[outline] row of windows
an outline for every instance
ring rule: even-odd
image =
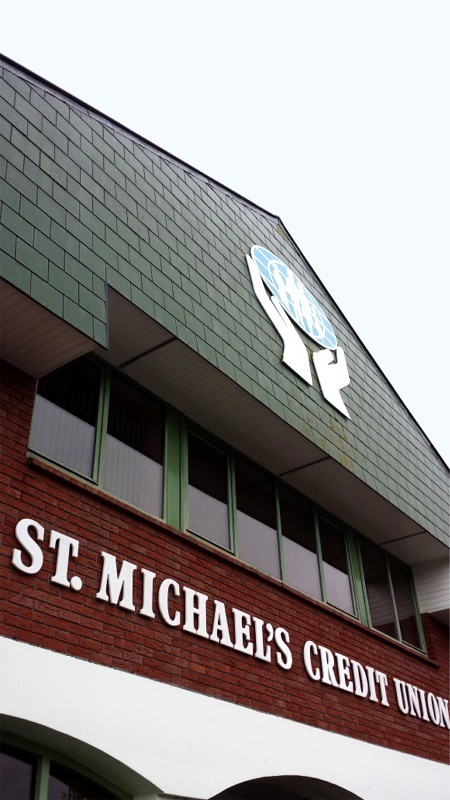
[[[107,367],[89,359],[78,359],[39,381],[29,445],[32,450],[96,483],[112,494],[178,527],[189,531],[236,555],[243,561],[311,596],[359,618],[366,624],[414,647],[423,648],[423,639],[409,570],[371,543],[328,516],[307,499],[225,446],[209,440],[169,409]]]

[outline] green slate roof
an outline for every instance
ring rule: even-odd
[[[251,203],[51,85],[5,59],[0,61],[1,127],[1,277],[102,346],[108,346],[107,286],[116,290],[377,491],[442,541],[448,541],[448,469],[375,363],[277,217]],[[344,420],[323,398],[316,382],[311,388],[281,364],[281,339],[255,299],[245,259],[253,244],[263,244],[291,266],[323,308],[346,355],[352,384],[342,392],[352,419]]]

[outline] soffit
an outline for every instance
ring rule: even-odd
[[[109,350],[99,348],[95,351],[104,359],[207,430],[302,492],[332,513],[409,563],[415,564],[442,556],[447,548],[401,511],[382,497],[351,472],[329,456],[318,446],[293,428],[233,381],[117,293],[111,290],[109,298]]]
[[[0,280],[0,333],[1,357],[19,369],[36,378],[45,374],[91,350],[94,344],[90,339],[6,282]]]

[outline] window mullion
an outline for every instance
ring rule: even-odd
[[[316,507],[314,505],[313,511],[315,534],[316,546],[316,550],[318,562],[319,574],[323,602],[327,602],[327,597],[325,579],[323,564],[322,551],[319,527],[319,519]]]
[[[186,530],[188,512],[187,507],[187,486],[188,478],[187,455],[187,440],[188,432],[185,422],[178,413],[168,407],[166,413],[165,451],[164,464],[163,517],[169,525],[180,530]]]
[[[238,554],[237,527],[237,508],[236,485],[234,455],[233,451],[228,451],[228,507],[230,542],[231,551],[237,556]]]
[[[350,569],[351,584],[354,598],[355,612],[359,619],[366,625],[370,626],[370,617],[365,589],[364,573],[360,556],[358,542],[356,534],[352,531],[347,530],[345,535]]]
[[[97,419],[93,463],[93,478],[96,483],[100,483],[101,477],[101,459],[107,432],[109,399],[110,391],[110,370],[107,368],[103,368],[100,389],[99,405]]]
[[[280,577],[281,581],[284,581],[284,556],[282,542],[282,536],[281,513],[279,495],[279,485],[276,480],[274,487],[275,491],[275,500],[276,522],[277,531],[278,547],[279,564],[280,572]]]
[[[363,623],[369,627],[374,627],[372,621],[370,606],[363,561],[360,543],[361,539],[355,532],[354,536],[354,540],[356,544],[358,565],[360,580],[360,584],[361,608],[362,614],[360,618]]]
[[[50,759],[46,756],[42,756],[38,761],[35,787],[34,800],[47,800],[50,769]]]
[[[395,626],[397,634],[397,639],[401,642],[403,641],[402,636],[400,624],[398,615],[395,595],[391,573],[390,568],[390,563],[385,553],[384,554],[384,559],[385,561],[388,579],[388,583],[391,595],[394,617]]]
[[[427,651],[425,638],[422,623],[419,604],[416,591],[414,576],[410,570],[409,575],[409,582],[411,590],[413,605],[415,612],[417,629],[421,648],[426,653]]]

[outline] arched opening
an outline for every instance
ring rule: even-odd
[[[89,791],[94,792],[94,796],[116,799],[127,798],[134,795],[150,795],[158,792],[158,787],[113,757],[85,742],[42,725],[12,716],[0,715],[0,754],[2,753],[3,778],[7,780],[6,770],[19,781],[25,781],[24,785],[31,787],[31,795],[25,793],[14,795],[10,786],[5,798],[19,797],[24,800],[27,796],[52,797],[49,787],[53,784],[70,797],[84,796],[89,797]]]
[[[305,776],[275,776],[250,780],[228,788],[209,800],[362,800],[364,799],[343,788],[325,781]]]

